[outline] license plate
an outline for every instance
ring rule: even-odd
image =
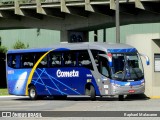
[[[136,92],[134,91],[136,90],[130,90],[127,92],[132,93]]]

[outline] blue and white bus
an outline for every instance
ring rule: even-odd
[[[8,51],[7,56],[6,68],[7,72],[7,82],[9,94],[23,96],[21,95],[28,96],[32,99],[36,99],[43,96],[60,96],[67,97],[67,95],[86,95],[90,96],[91,100],[95,100],[96,96],[111,96],[118,95],[119,99],[123,99],[123,95],[134,94],[139,94],[144,93],[145,89],[145,85],[144,72],[141,60],[140,55],[137,50],[133,47],[125,44],[115,44],[101,43],[97,42],[95,43],[64,43],[59,45],[55,45],[49,48],[26,49],[10,50]],[[145,56],[147,64],[149,64],[149,59]]]

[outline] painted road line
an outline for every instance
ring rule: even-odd
[[[19,96],[10,95],[6,96],[0,96],[0,98],[4,98],[11,97],[16,97],[20,98],[29,97],[27,96]]]

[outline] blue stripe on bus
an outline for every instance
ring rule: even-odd
[[[144,81],[144,79],[141,80],[129,82],[120,81],[114,80],[110,80],[110,83],[115,84],[122,86],[126,86],[127,85],[132,86],[141,85]]]
[[[54,48],[43,48],[37,49],[39,48],[35,49],[28,49],[14,50],[8,50],[8,54],[11,53],[23,53],[34,52],[32,53],[37,52],[46,52]],[[71,49],[65,48],[58,48],[53,51],[66,51]]]
[[[133,52],[137,52],[136,48],[129,48],[125,49],[107,49],[108,52],[113,53],[122,53]]]
[[[49,88],[55,91],[59,92],[60,91],[50,86],[47,85],[44,87]],[[37,84],[44,86],[42,83],[36,81],[36,82],[35,86]],[[61,91],[61,93],[64,93],[61,95],[69,95],[66,93]],[[35,82],[34,80],[31,81]],[[51,94],[50,93],[50,95],[51,95]]]
[[[62,68],[59,70],[66,71],[73,71],[71,70],[79,71],[79,77],[65,77],[61,78],[57,77],[56,72],[59,69],[57,68],[38,68],[36,69],[32,78],[31,84],[34,84],[36,88],[38,95],[84,95],[85,93],[85,85],[87,84],[87,80],[90,79],[92,84],[94,85],[96,93],[96,95],[100,95],[100,92],[95,80],[96,79],[92,76],[93,77],[87,77],[87,74],[92,74],[91,72],[90,70],[82,67],[80,68],[76,67],[72,68],[67,67],[69,68]],[[8,79],[10,79],[10,81],[8,81],[9,92],[10,94],[21,95],[25,95],[25,89],[24,89],[27,83],[27,79],[29,75],[30,71],[30,69],[24,69],[14,70],[10,68],[9,67],[8,71],[13,70],[13,74],[8,74]],[[23,80],[22,78],[20,79],[20,75],[21,77],[23,76]],[[24,76],[25,73],[26,76]],[[14,77],[13,75],[14,73]]]
[[[58,87],[57,86],[54,81],[54,80],[68,88],[78,94],[80,94],[80,93],[74,90],[70,87],[65,84],[54,77],[50,75],[45,71],[44,73],[46,74],[53,84],[54,82],[55,87],[56,85],[56,89],[57,87],[58,89],[61,94],[61,91]],[[40,71],[42,70],[40,69],[39,69]]]

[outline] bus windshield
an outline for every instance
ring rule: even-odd
[[[125,53],[127,54],[112,54],[112,60],[113,64],[111,68],[111,75],[112,73],[111,78],[113,79],[127,81],[134,81],[136,80],[143,79],[144,75],[142,63],[140,58],[138,54],[136,53],[131,54]]]

